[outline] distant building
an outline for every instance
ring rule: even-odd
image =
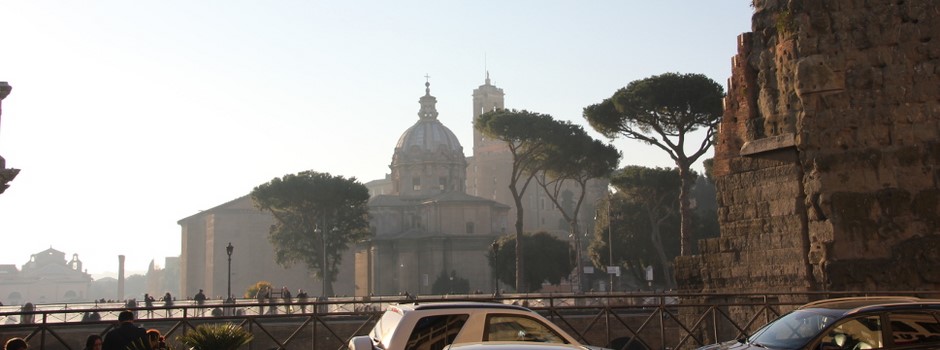
[[[248,194],[178,221],[182,228],[181,253],[179,264],[180,297],[193,296],[200,288],[209,297],[224,296],[228,291],[228,258],[226,247],[230,242],[234,247],[231,262],[231,282],[232,294],[241,298],[248,287],[260,281],[266,281],[277,287],[286,286],[295,292],[300,287],[312,292],[321,290],[319,282],[313,278],[302,263],[287,269],[276,264],[274,258],[274,249],[268,240],[269,227],[274,223],[273,215],[255,208]],[[334,290],[351,292],[351,278],[344,278],[350,282],[344,286],[339,280],[334,285]]]
[[[419,120],[403,132],[393,150],[390,172],[384,178],[365,182],[372,198],[369,203],[375,237],[371,242],[350,249],[342,258],[338,278],[333,287],[336,295],[396,294],[400,292],[427,294],[441,272],[456,272],[458,277],[468,279],[472,290],[490,291],[493,286],[487,258],[491,243],[500,236],[510,233],[516,215],[508,185],[512,159],[505,143],[487,139],[477,131],[473,134],[473,156],[467,158],[457,137],[437,119],[436,101],[427,86],[426,94],[419,99]],[[233,294],[240,296],[247,287],[259,281],[269,281],[276,287],[285,285],[294,290],[301,287],[312,293],[321,290],[320,283],[302,265],[284,269],[274,262],[274,250],[267,238],[274,217],[255,208],[250,196],[246,195],[181,220],[182,250],[179,267],[181,293],[190,295],[202,287],[208,295],[223,295],[227,285],[227,255],[224,247],[230,242],[235,246],[231,269]],[[558,210],[539,187],[532,185],[523,196],[526,232],[546,231],[568,241],[569,227]],[[487,73],[486,82],[473,92],[473,118],[487,111],[505,107],[503,90],[492,85]],[[590,181],[579,219],[584,233],[593,227],[594,203],[606,194],[607,180]],[[573,186],[563,190],[569,199],[575,190]]]
[[[86,301],[92,277],[86,272],[82,271],[82,263],[79,259],[77,254],[73,254],[71,261],[66,261],[65,253],[50,248],[44,251],[31,255],[30,261],[22,265],[22,270],[18,270],[15,265],[10,264],[0,265],[0,301],[5,305],[20,305],[29,302],[36,304]]]
[[[356,295],[387,295],[407,292],[411,294],[429,294],[435,278],[453,272],[459,277],[468,279],[471,290],[493,290],[492,275],[487,259],[491,242],[506,232],[508,206],[495,201],[466,194],[467,161],[460,143],[452,131],[439,121],[435,97],[431,96],[429,84],[426,84],[426,94],[420,98],[419,120],[403,133],[394,149],[390,167],[391,174],[384,183],[374,181],[369,183],[387,185],[387,180],[391,181],[391,193],[374,196],[368,204],[375,236],[371,241],[358,247],[356,257]],[[375,186],[370,192],[380,193]]]
[[[156,262],[152,260],[148,267],[146,275],[146,285],[141,293],[131,294],[126,295],[127,298],[135,298],[138,300],[143,300],[143,293],[147,293],[154,295],[162,296],[164,293],[169,292],[173,295],[180,295],[179,261],[179,257],[165,257],[163,269],[156,265]]]

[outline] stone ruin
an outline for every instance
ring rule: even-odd
[[[754,0],[753,31],[740,35],[715,151],[714,174],[717,181],[721,236],[699,242],[699,255],[677,258],[677,279],[682,292],[717,293],[847,291],[940,291],[940,2],[929,0]]]

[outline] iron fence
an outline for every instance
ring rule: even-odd
[[[172,304],[142,307],[120,303],[38,305],[29,309],[8,306],[0,308],[0,340],[16,336],[25,338],[33,349],[80,349],[89,333],[103,335],[116,326],[118,313],[125,310],[134,310],[139,326],[160,330],[173,349],[184,349],[174,338],[201,324],[212,323],[234,323],[248,330],[255,337],[246,349],[344,349],[350,338],[367,333],[386,307],[393,303],[448,301],[488,301],[525,306],[541,314],[586,344],[622,350],[689,349],[723,340],[740,338],[786,312],[809,301],[846,296],[905,295],[937,298],[940,292],[911,291],[903,292],[748,293],[732,294],[648,293],[570,294],[537,294],[492,296],[484,295],[348,298],[334,298],[304,302],[260,302],[241,298],[232,305],[213,299],[200,305],[192,301],[179,301]]]

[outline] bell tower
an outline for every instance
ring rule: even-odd
[[[503,90],[492,85],[488,70],[486,73],[485,83],[473,91],[473,121],[481,114],[497,109],[504,109],[504,94]],[[483,151],[493,147],[490,146],[505,147],[501,142],[493,142],[487,141],[483,134],[478,131],[474,127],[473,150],[474,156],[477,156]]]

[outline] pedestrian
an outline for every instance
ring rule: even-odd
[[[267,286],[262,285],[257,292],[256,298],[258,303],[259,309],[258,315],[263,315],[264,313],[264,305],[263,307]]]
[[[301,307],[302,313],[306,313],[307,304],[306,304],[308,300],[308,295],[303,289],[299,289],[297,294],[298,302],[300,303]]]
[[[23,305],[21,309],[23,313],[21,315],[21,324],[30,324],[34,323],[35,316],[34,312],[35,306],[30,302],[28,302]]]
[[[194,299],[199,307],[199,313],[201,316],[204,315],[204,310],[203,306],[205,302],[206,298],[205,294],[203,293],[203,289],[199,289],[199,291],[194,297]]]
[[[147,337],[146,330],[135,325],[134,320],[133,312],[129,310],[125,310],[120,313],[118,319],[120,324],[117,328],[113,329],[106,334],[102,346],[102,350],[124,350],[126,347],[134,342]]]
[[[145,293],[144,297],[145,305],[147,309],[148,318],[153,318],[153,310],[155,298],[149,294]]]
[[[170,293],[168,292],[167,291],[161,300],[164,302],[164,307],[166,310],[166,317],[170,318],[170,309],[172,308],[173,304],[173,299]]]
[[[155,350],[164,350],[168,349],[166,342],[165,344],[165,339],[162,335],[159,330],[155,329],[148,329],[146,333],[149,339],[150,349]]]
[[[291,293],[289,290],[286,286],[283,286],[281,291],[282,297],[283,301],[284,300],[286,312],[289,314],[293,313],[292,312],[292,305],[291,307],[292,297]]]
[[[84,350],[102,350],[103,342],[102,337],[97,334],[90,334],[86,339]]]
[[[125,303],[124,308],[129,310],[133,310],[135,318],[135,319],[138,318],[138,313],[137,309],[138,305],[136,299],[127,299]]]
[[[270,288],[266,289],[266,293],[265,297],[268,301],[269,306],[268,313],[271,314],[277,314],[277,306],[276,301],[274,297],[273,287],[268,287]]]
[[[28,345],[24,339],[17,337],[15,337],[10,339],[5,343],[4,350],[28,350]]]

